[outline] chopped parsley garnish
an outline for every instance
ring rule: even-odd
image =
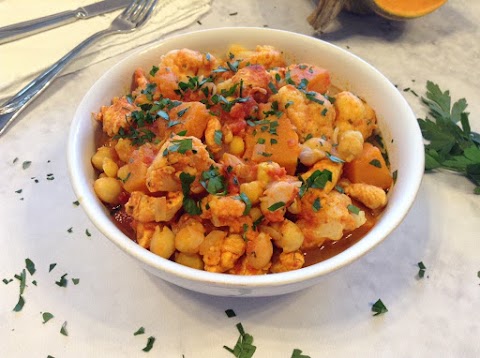
[[[164,156],[168,155],[168,153],[177,152],[181,154],[185,154],[188,151],[193,149],[193,142],[191,138],[185,138],[187,139],[176,140],[172,140],[171,143],[172,143],[169,147],[164,150],[163,155]]]
[[[195,176],[189,174],[184,172],[182,172],[179,177],[181,182],[182,190],[184,196],[183,201],[183,208],[188,214],[193,215],[200,215],[202,211],[198,203],[194,199],[190,197],[190,185],[195,181]]]
[[[57,264],[55,263],[53,263],[49,265],[49,272],[50,272],[54,269]]]
[[[69,274],[65,273],[66,274],[62,275],[60,279],[59,280],[54,283],[60,287],[67,287],[68,281],[65,277]]]
[[[12,162],[14,165],[18,160],[20,158],[16,157],[15,157]]]
[[[78,278],[72,278],[72,281],[74,285],[78,285],[80,281],[80,279]]]
[[[360,209],[356,206],[352,204],[351,204],[347,206],[348,211],[349,211],[354,214],[357,215],[360,213]]]
[[[215,130],[214,135],[214,141],[217,145],[221,145],[222,143],[223,134],[221,130]]]
[[[19,274],[14,275],[14,279],[15,277],[18,281],[19,279],[19,288],[20,294],[21,296],[24,292],[26,285],[26,271],[24,268],[21,273],[18,275]]]
[[[67,321],[65,321],[62,325],[60,331],[61,334],[65,336],[68,336],[68,332],[66,328],[67,325]]]
[[[236,316],[236,314],[233,309],[229,309],[225,310],[225,312],[228,318],[231,318]]]
[[[15,307],[14,307],[13,311],[18,312],[22,310],[25,303],[25,301],[22,295],[19,295],[19,299]]]
[[[31,275],[33,275],[36,271],[35,265],[32,260],[31,261],[29,258],[25,259],[26,267],[26,268],[30,274]]]
[[[312,207],[314,212],[318,212],[321,208],[322,207],[321,204],[320,198],[317,197],[314,201],[312,205]]]
[[[425,171],[431,171],[440,168],[444,168],[450,170],[455,171],[465,176],[476,185],[475,192],[480,194],[480,134],[472,131],[470,125],[468,115],[465,111],[467,107],[467,103],[464,97],[451,105],[451,98],[448,90],[444,92],[440,89],[438,85],[428,80],[426,87],[427,89],[426,98],[422,98],[423,103],[429,108],[429,114],[434,120],[427,118],[418,120],[423,137],[430,142],[425,145]]]
[[[177,136],[185,136],[187,134],[187,130],[183,130],[179,132],[178,131]]]
[[[7,279],[5,278],[2,280],[5,285],[6,285],[13,281],[13,279]]]
[[[212,165],[208,171],[202,172],[200,184],[206,189],[208,193],[215,195],[227,195],[227,189],[226,180],[224,176],[220,172],[218,168]]]
[[[87,237],[91,237],[91,234],[87,228],[85,231],[85,233]]]
[[[154,65],[154,67],[153,65],[149,73],[152,77],[155,76],[155,75],[159,69],[159,67],[158,67]]]
[[[136,331],[132,334],[135,336],[140,335],[145,333],[145,329],[143,326],[141,327]]]
[[[277,202],[273,204],[269,207],[268,208],[269,211],[275,211],[285,206],[285,203],[281,201]]]
[[[313,91],[304,92],[307,99],[313,102],[323,105],[324,103],[324,101],[317,98],[316,95],[317,93]]]
[[[54,315],[49,312],[45,312],[43,313],[42,314],[43,323],[42,321],[43,325],[44,324],[46,323],[53,318],[54,318]]]
[[[25,161],[22,163],[22,167],[25,171],[25,169],[29,168],[32,162],[30,161]]]
[[[381,168],[382,167],[381,163],[378,159],[374,159],[370,161],[369,164],[378,168]]]
[[[384,304],[381,300],[382,299],[378,299],[372,306],[371,311],[374,312],[374,316],[375,316],[388,312],[388,310]]]
[[[240,193],[238,197],[239,197],[239,199],[245,203],[245,208],[243,214],[244,215],[248,215],[251,209],[252,205],[251,201],[245,193]]]
[[[324,189],[328,181],[332,182],[332,172],[326,169],[324,170],[316,170],[308,177],[305,182],[301,176],[299,176],[299,179],[302,183],[299,194],[300,197],[304,197],[303,196],[309,188]]]
[[[271,82],[269,82],[268,85],[269,88],[273,94],[279,93],[278,92],[278,91],[274,84]]]
[[[235,345],[233,349],[225,345],[222,347],[231,353],[236,357],[241,358],[252,358],[256,350],[256,346],[253,345],[253,338],[250,334],[246,333],[241,323],[238,323],[236,326],[240,334]]]
[[[259,138],[257,141],[258,144],[265,144],[265,139],[263,138]]]
[[[309,358],[311,357],[303,354],[302,355],[302,350],[298,349],[294,349],[292,353],[291,358]]]
[[[72,203],[72,204],[76,206],[79,206],[80,204],[81,203],[77,200]]]
[[[15,193],[20,193],[18,194],[22,193],[23,189],[18,189],[20,190],[16,190]]]
[[[342,159],[329,153],[330,152],[326,152],[327,157],[333,162],[338,163],[343,163],[346,162]]]
[[[149,337],[148,337],[146,346],[142,349],[145,352],[149,352],[153,347],[155,341],[155,337],[151,336]]]
[[[426,268],[426,267],[422,261],[421,262],[417,262],[419,263],[417,264],[419,269],[418,276],[419,278],[423,278],[425,274]]]
[[[339,193],[344,194],[345,191],[344,191],[343,187],[342,187],[338,185],[336,185],[335,188]]]
[[[67,231],[68,233],[72,233],[73,231],[73,227],[70,227]]]

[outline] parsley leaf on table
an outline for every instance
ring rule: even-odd
[[[465,176],[469,179],[476,185],[475,194],[480,194],[480,134],[471,131],[469,120],[469,113],[465,111],[467,107],[467,101],[463,98],[452,104],[450,94],[448,90],[443,92],[438,85],[428,80],[427,85],[426,98],[422,98],[423,103],[429,108],[429,115],[433,118],[418,119],[419,124],[424,138],[429,141],[425,146],[425,170],[430,171],[436,169],[443,168],[457,172]]]

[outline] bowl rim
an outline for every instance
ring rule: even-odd
[[[142,263],[162,272],[162,276],[171,275],[188,281],[235,288],[248,288],[282,286],[308,281],[337,270],[351,263],[367,253],[384,240],[397,228],[407,214],[413,204],[421,183],[424,165],[423,140],[415,115],[406,100],[390,81],[377,69],[356,55],[335,45],[314,37],[284,30],[255,27],[222,27],[179,34],[162,39],[136,51],[121,59],[98,78],[85,94],[75,112],[68,136],[67,155],[67,163],[72,187],[88,217],[101,233],[125,252]],[[103,206],[97,198],[93,198],[87,188],[88,183],[80,164],[82,160],[82,148],[78,139],[80,121],[85,120],[82,110],[88,98],[99,83],[109,78],[110,74],[127,62],[137,57],[141,57],[163,45],[186,38],[233,31],[242,34],[248,33],[269,34],[284,36],[293,40],[298,39],[316,45],[321,45],[333,52],[333,56],[346,56],[359,63],[371,72],[390,92],[409,115],[411,121],[406,121],[412,136],[412,146],[421,154],[413,169],[406,178],[406,189],[402,200],[396,206],[391,221],[379,227],[379,222],[359,241],[337,255],[313,265],[293,271],[257,276],[245,276],[222,273],[213,273],[184,266],[158,256],[134,242],[119,230],[107,215],[97,215],[103,210]],[[383,233],[374,240],[365,241],[366,236],[371,237],[381,229]]]

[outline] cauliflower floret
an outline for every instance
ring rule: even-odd
[[[348,91],[344,91],[335,95],[335,100],[334,104],[336,113],[335,127],[339,128],[340,133],[349,130],[355,130],[361,132],[364,140],[371,136],[376,126],[376,118],[375,113],[371,107],[356,96]]]
[[[102,106],[99,113],[96,115],[96,119],[103,122],[103,130],[108,136],[112,136],[116,135],[121,128],[126,129],[129,127],[129,123],[128,119],[130,114],[134,111],[139,109],[136,105],[131,103],[124,97],[116,97],[112,99],[112,104],[109,106]]]
[[[251,224],[251,218],[247,216],[244,216],[246,206],[244,202],[237,197],[209,195],[203,199],[201,203],[202,211],[202,219],[210,219],[212,223],[215,227],[222,227],[226,226],[230,228],[230,231],[238,233],[242,232],[243,224]]]
[[[309,189],[302,199],[302,211],[296,224],[302,231],[305,237],[302,245],[302,249],[308,249],[321,246],[325,240],[337,240],[341,239],[344,233],[355,230],[366,222],[365,213],[361,210],[354,214],[351,200],[348,196],[332,190],[327,196],[317,189]]]
[[[210,157],[205,145],[197,137],[186,137],[174,136],[167,140],[161,148],[150,167],[148,169],[146,175],[146,183],[147,187],[150,192],[166,191],[179,191],[182,189],[179,175],[183,172],[196,177],[189,189],[194,193],[199,193],[204,190],[203,186],[199,183],[202,172],[208,170],[215,163]]]
[[[163,56],[158,67],[160,68],[169,68],[174,74],[178,75],[181,81],[187,79],[187,77],[200,76],[209,76],[211,71],[218,66],[218,60],[213,55],[200,53],[200,52],[184,48],[179,50],[172,50]]]
[[[244,239],[239,234],[234,234],[227,236],[226,232],[218,230],[212,230],[205,238],[205,239],[200,246],[199,252],[203,259],[204,263],[204,270],[212,272],[225,272],[233,268],[238,260],[245,252],[246,244]]]
[[[271,222],[280,222],[284,220],[284,215],[288,206],[292,204],[299,191],[301,184],[302,183],[295,178],[291,177],[280,181],[276,181],[268,185],[262,196],[260,198],[260,209],[267,220]]]
[[[159,197],[153,197],[145,194],[139,191],[132,192],[128,201],[125,205],[125,209],[127,214],[132,216],[136,220],[143,223],[155,221],[156,222],[163,222],[172,220],[178,210],[182,207],[183,195],[181,192],[169,192],[167,196]]]
[[[337,156],[346,162],[349,162],[358,157],[363,152],[363,147],[364,139],[361,132],[354,130],[346,130],[348,131],[341,132],[337,140],[338,144],[335,149]]]
[[[303,267],[305,260],[303,253],[299,250],[293,252],[287,253],[283,252],[278,255],[273,261],[269,272],[276,273],[285,272],[299,269]]]
[[[247,49],[239,45],[231,45],[228,52],[233,55],[233,59],[231,61],[237,60],[241,60],[240,67],[246,66],[246,64],[251,64],[249,65],[258,64],[262,65],[266,68],[279,67],[285,67],[286,63],[281,51],[276,50],[273,46],[263,45],[257,45],[254,51]]]
[[[304,142],[301,146],[301,152],[299,156],[299,159],[301,163],[307,166],[311,166],[320,160],[326,158],[328,153],[332,152],[332,144],[328,141],[322,138],[310,138]]]
[[[327,98],[316,92],[303,92],[291,85],[286,85],[278,90],[277,94],[271,96],[271,101],[277,101],[279,109],[286,114],[296,128],[301,142],[310,137],[324,137],[329,140],[333,133],[333,126],[336,114],[333,105],[329,102]]]
[[[223,148],[222,147],[222,140],[223,134],[221,131],[222,126],[221,125],[219,118],[215,116],[211,116],[207,123],[205,131],[205,142],[209,151],[215,155],[220,152]],[[216,133],[222,133],[222,136],[218,138]]]
[[[385,192],[382,188],[376,186],[363,183],[347,183],[347,181],[342,181],[341,185],[344,189],[346,194],[352,198],[359,201],[366,206],[371,209],[376,209],[383,208],[387,203],[387,196]]]

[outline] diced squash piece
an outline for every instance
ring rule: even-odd
[[[199,102],[185,102],[175,107],[168,112],[169,120],[160,118],[157,121],[160,137],[168,137],[172,133],[178,133],[187,130],[186,136],[193,136],[197,138],[202,138],[207,125],[208,120],[210,119],[211,115],[204,104]]]
[[[307,80],[307,85],[306,89],[310,91],[314,91],[322,94],[326,93],[329,88],[330,84],[330,76],[328,70],[317,66],[312,65],[300,64],[295,64],[287,67],[287,73],[289,74],[290,78],[294,82],[299,85],[303,79]]]
[[[278,163],[280,166],[285,168],[288,174],[293,175],[296,169],[298,157],[300,153],[300,148],[298,136],[289,119],[284,114],[279,118],[275,115],[269,116],[264,120],[257,122],[257,125],[248,127],[245,139],[245,148],[244,159],[253,161],[257,163],[270,161]]]
[[[385,161],[379,148],[367,142],[363,145],[363,150],[360,156],[344,165],[344,176],[353,183],[364,183],[387,189],[391,187],[393,180]]]

